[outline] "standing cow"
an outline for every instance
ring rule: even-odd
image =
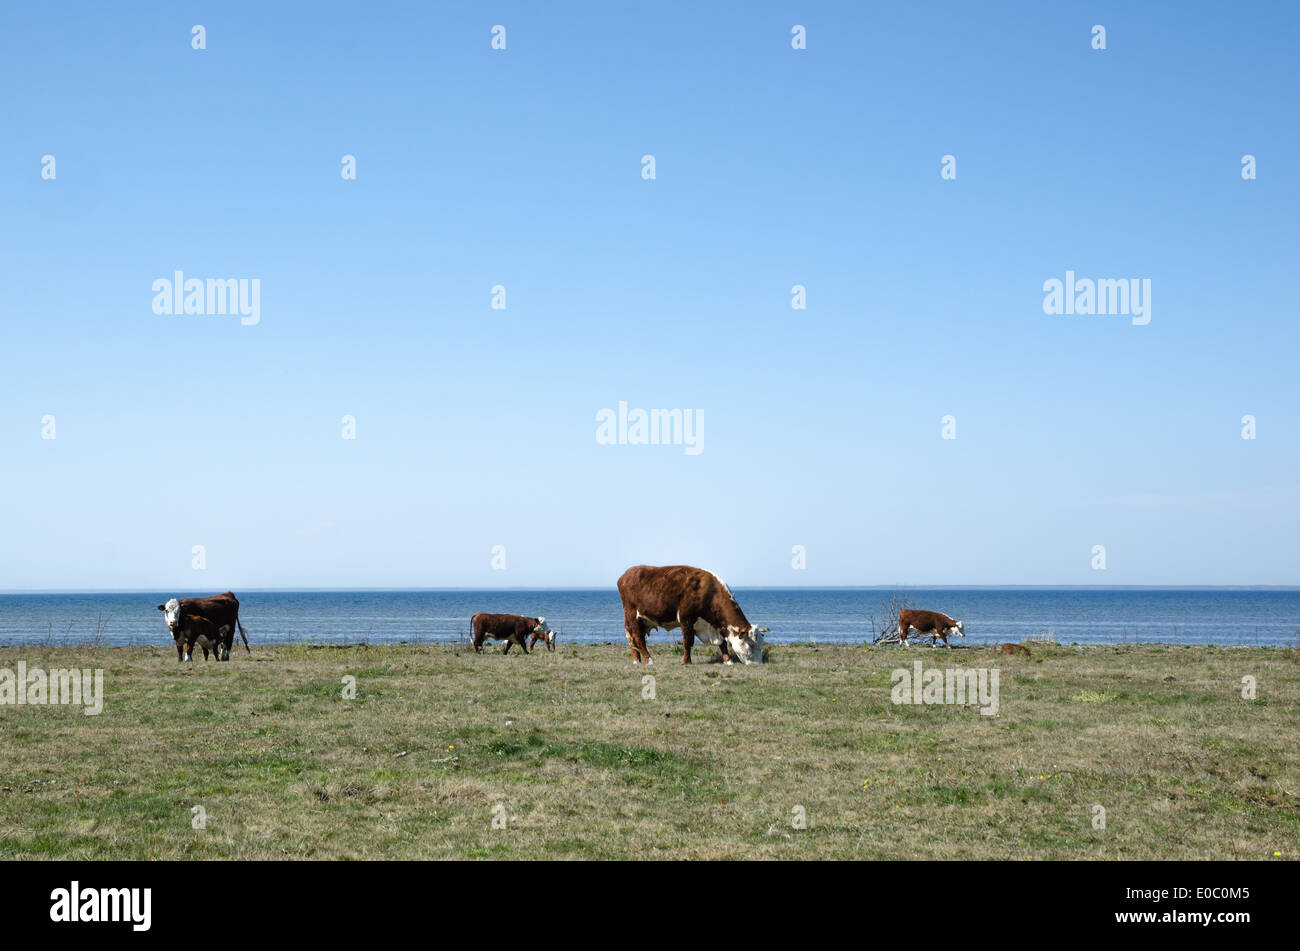
[[[902,609],[899,616],[899,634],[901,646],[906,647],[908,634],[913,631],[942,639],[946,647],[953,649],[948,642],[948,636],[959,636],[964,637],[963,622],[954,619],[940,612],[925,610]]]
[[[624,612],[626,636],[632,647],[635,663],[653,664],[646,643],[646,633],[656,628],[683,630],[683,664],[691,664],[691,647],[696,637],[720,648],[724,663],[731,664],[733,654],[746,664],[763,662],[763,633],[748,621],[726,583],[712,572],[684,565],[661,567],[641,565],[628,569],[617,582]]]
[[[251,653],[244,628],[238,617],[239,603],[231,591],[204,598],[173,598],[157,606],[158,610],[163,611],[166,623],[175,640],[179,662],[192,661],[193,646],[201,641],[206,659],[210,646],[219,661],[228,661],[234,634],[237,627],[247,652]]]
[[[470,620],[473,639],[473,647],[476,653],[482,653],[482,645],[488,638],[507,641],[503,653],[508,654],[511,646],[517,643],[525,654],[530,652],[529,638],[534,645],[539,638],[546,643],[548,650],[554,650],[555,632],[547,625],[544,617],[527,617],[511,614],[475,613]]]

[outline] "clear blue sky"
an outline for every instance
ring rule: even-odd
[[[628,564],[689,562],[712,568],[734,584],[1295,584],[1300,576],[1300,372],[1297,368],[1299,6],[1292,4],[964,3],[796,4],[77,4],[12,6],[0,31],[0,234],[5,290],[0,368],[1,588],[157,588],[190,592],[254,587],[611,585]],[[1042,283],[1070,269],[1082,276],[1151,279],[1152,321],[1044,315]],[[260,279],[261,321],[153,314],[151,282],[180,268],[190,277]],[[595,413],[618,404],[703,410],[705,448],[597,445]],[[492,285],[506,285],[507,310],[489,308]],[[807,286],[807,310],[790,308],[792,285]],[[808,49],[791,50],[792,25],[807,27]],[[205,25],[207,50],[191,50],[191,25]],[[1106,25],[1107,50],[1090,48],[1092,25]],[[357,180],[340,178],[342,155],[356,155]],[[489,48],[494,24],[507,27],[507,50]],[[956,156],[957,180],[940,180],[943,155]],[[792,545],[806,546],[807,570],[791,569]],[[1240,176],[1245,153],[1257,156],[1258,180]],[[1257,417],[1258,439],[1240,438],[1244,414]],[[357,439],[339,437],[344,414],[357,417]],[[195,544],[207,548],[207,571],[190,568]],[[491,569],[492,546],[506,546],[506,571]],[[1090,568],[1096,544],[1107,546],[1107,570]],[[957,439],[940,439],[945,414],[957,418]],[[657,180],[640,176],[645,153],[656,156]],[[43,155],[55,155],[57,178],[41,179]],[[44,415],[56,416],[56,439],[41,439]]]

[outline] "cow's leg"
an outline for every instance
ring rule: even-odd
[[[483,637],[476,634],[473,639],[472,645],[475,652],[481,654],[482,652]]]
[[[525,654],[529,654],[529,649],[526,642],[526,638],[521,637],[518,641],[520,648]]]
[[[948,641],[948,639],[946,631],[941,631],[938,636],[943,642],[946,648],[950,650],[953,649],[951,645]]]
[[[642,661],[647,665],[654,664],[646,643],[646,638],[649,630],[653,629],[653,624],[645,619],[635,618],[636,631],[634,643],[634,650]]]
[[[184,662],[184,655],[183,640],[176,638],[175,642],[178,655],[178,662]]]
[[[625,634],[633,652],[634,664],[642,663],[639,643],[643,638],[641,631],[641,622],[634,609],[625,605]]]
[[[503,654],[509,654],[510,649],[514,642],[511,638],[506,638],[505,642],[505,646]]]
[[[900,627],[899,633],[900,641],[901,646],[905,648],[907,645],[907,641],[908,631]]]
[[[695,618],[687,616],[682,618],[681,622],[681,626],[683,641],[683,664],[687,665],[691,664],[691,652],[695,637],[694,630]]]

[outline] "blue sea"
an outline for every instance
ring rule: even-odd
[[[964,621],[968,645],[1049,636],[1064,644],[1159,642],[1183,644],[1284,645],[1300,640],[1300,589],[905,588],[909,606],[940,610]],[[560,643],[624,643],[618,593],[613,589],[496,590],[236,591],[251,644],[311,641],[334,643],[455,643],[468,632],[470,615],[478,611],[542,615],[560,632]],[[171,642],[157,605],[169,598],[217,593],[204,591],[0,594],[0,644],[166,644]],[[771,629],[770,642],[860,643],[872,639],[871,616],[882,617],[894,591],[881,588],[736,588],[734,593],[751,622]],[[679,635],[655,631],[649,642],[666,643]]]

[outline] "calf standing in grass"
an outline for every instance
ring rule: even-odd
[[[929,634],[942,640],[946,647],[952,649],[948,641],[948,636],[959,636],[964,637],[963,622],[954,619],[940,612],[922,610],[902,609],[899,615],[899,636],[901,645],[906,648],[908,635],[913,631],[922,634]]]
[[[228,628],[221,629],[212,621],[198,614],[184,614],[181,621],[182,636],[177,645],[181,659],[187,659],[195,646],[202,648],[205,661],[209,659],[209,652],[215,655],[218,661],[223,660],[223,649],[226,660],[229,655],[229,647],[233,640],[233,635]]]
[[[488,638],[507,641],[503,653],[508,653],[512,644],[517,644],[525,654],[529,653],[529,646],[526,642],[530,637],[533,644],[540,639],[545,641],[549,651],[554,649],[555,632],[546,624],[544,617],[527,617],[510,614],[477,613],[471,617],[471,628],[473,639],[473,647],[476,653],[482,653],[482,646]]]

